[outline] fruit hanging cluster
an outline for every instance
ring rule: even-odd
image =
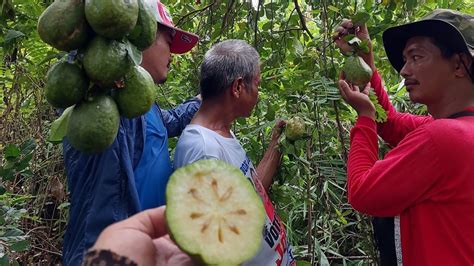
[[[73,106],[68,118],[66,136],[73,147],[88,154],[101,152],[113,143],[117,135],[121,116],[128,118],[137,117],[147,112],[151,107],[156,96],[153,78],[146,70],[139,66],[141,59],[141,52],[147,48],[156,40],[157,24],[152,8],[142,0],[55,0],[43,13],[39,18],[37,28],[40,38],[46,43],[59,50],[68,52],[68,56],[52,66],[48,72],[45,89],[46,100],[55,108],[67,108]]]

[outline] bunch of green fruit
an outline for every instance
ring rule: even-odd
[[[157,26],[152,7],[146,4],[144,0],[55,0],[42,14],[38,20],[37,29],[40,37],[44,42],[61,51],[68,52],[68,56],[53,65],[48,72],[45,87],[45,99],[55,108],[70,108],[55,122],[62,126],[53,126],[54,130],[62,129],[65,133],[51,132],[59,142],[65,135],[75,149],[91,154],[101,152],[113,143],[117,135],[121,115],[127,118],[137,117],[147,112],[151,107],[156,96],[153,79],[149,73],[139,65],[141,61],[141,52],[150,46],[156,38]]]

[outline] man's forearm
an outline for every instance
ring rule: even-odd
[[[276,173],[281,161],[281,153],[278,148],[278,141],[272,141],[269,146],[262,159],[256,169],[259,179],[266,190],[268,191],[273,181],[273,177]]]

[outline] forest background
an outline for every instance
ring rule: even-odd
[[[342,102],[335,84],[345,57],[332,44],[331,36],[342,18],[351,18],[357,11],[367,11],[371,16],[367,24],[373,40],[376,64],[394,104],[399,111],[426,114],[426,108],[410,103],[400,77],[391,67],[384,52],[381,37],[383,31],[388,27],[417,20],[436,8],[448,8],[474,14],[474,0],[364,0],[251,0],[163,0],[170,10],[177,26],[202,36],[199,45],[190,53],[174,57],[171,72],[165,85],[157,87],[159,94],[157,101],[162,108],[169,108],[198,93],[198,68],[205,52],[212,44],[227,39],[244,39],[254,46],[260,54],[262,63],[262,79],[258,105],[249,119],[239,119],[232,128],[253,161],[258,163],[267,145],[272,127],[276,119],[301,116],[309,128],[310,137],[292,144],[282,141],[283,162],[270,194],[285,225],[299,265],[358,265],[377,264],[377,253],[374,247],[370,217],[356,213],[347,202],[346,179],[346,162],[349,144],[349,131],[357,114]],[[62,241],[68,214],[67,182],[62,161],[61,145],[54,145],[46,141],[50,125],[58,116],[45,100],[43,90],[46,73],[50,66],[65,55],[42,42],[39,38],[36,28],[38,17],[53,0],[0,0],[0,265],[38,264],[56,264],[61,262]],[[389,148],[381,142],[381,157]],[[170,142],[171,152],[177,142],[173,138]]]

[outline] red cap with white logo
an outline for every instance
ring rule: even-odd
[[[171,53],[180,54],[187,52],[193,48],[197,44],[199,37],[193,33],[187,32],[175,27],[172,21],[172,19],[166,7],[162,4],[160,0],[147,0],[146,3],[153,6],[152,10],[158,23],[159,23],[171,29],[173,38],[171,43],[170,48]]]

